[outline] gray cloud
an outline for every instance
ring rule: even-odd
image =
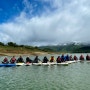
[[[85,42],[90,42],[89,37],[90,39],[90,34],[89,36],[90,30],[89,31],[90,25],[90,1],[88,0],[67,0],[67,2],[60,0],[53,0],[53,2],[50,2],[52,0],[43,0],[53,4],[52,7],[58,8],[54,11],[49,13],[50,14],[44,13],[40,16],[41,17],[37,16],[31,18],[27,18],[26,15],[26,14],[23,10],[20,15],[21,16],[16,17],[13,21],[6,23],[1,24],[0,27],[0,37],[1,35],[0,41],[5,42],[11,41],[15,42],[19,44],[39,45],[43,45],[54,44],[76,41]],[[25,5],[28,3],[24,2],[26,3]],[[48,12],[48,7],[47,10]],[[24,0],[26,1],[28,0]]]

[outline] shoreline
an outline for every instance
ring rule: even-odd
[[[47,55],[52,55],[59,54],[57,55],[62,54],[68,54],[66,53],[61,53],[49,52],[41,52],[37,51],[35,52],[23,53],[8,53],[10,52],[4,53],[0,52],[0,56],[21,56],[19,55],[24,56],[34,56]],[[75,54],[77,53],[68,53],[71,54]],[[82,54],[83,53],[79,53],[77,54]],[[84,53],[87,54],[89,53]]]
[[[32,56],[33,54],[33,56],[46,55],[51,54],[47,52],[31,52],[29,53],[0,53],[0,56],[21,56],[19,55],[24,56]]]

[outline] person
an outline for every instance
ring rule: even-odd
[[[28,57],[30,56],[26,57],[26,63],[32,63],[32,60]]]
[[[43,63],[47,63],[49,61],[46,56],[43,58]]]
[[[68,53],[65,58],[65,61],[69,61],[70,59]]]
[[[10,63],[15,63],[16,61],[16,60],[15,56],[13,56],[10,61]]]
[[[20,56],[17,61],[17,63],[24,63],[24,61],[22,57],[23,56]]]
[[[56,61],[58,62],[56,63],[61,63],[61,59],[60,56],[58,56]]]
[[[82,60],[84,60],[84,56],[81,54],[79,59]]]
[[[76,55],[74,55],[73,59],[75,60],[79,60],[78,59]]]
[[[86,60],[90,60],[90,57],[87,53]]]
[[[10,63],[9,62],[7,57],[6,56],[2,62],[4,64]]]
[[[61,62],[65,62],[65,57],[63,53],[61,57]]]
[[[55,58],[54,60],[54,56],[52,56],[51,55],[50,62],[54,62]]]
[[[36,56],[33,62],[34,63],[39,63],[37,62],[42,61],[37,57],[39,56]]]
[[[71,54],[70,57],[70,61],[74,60],[73,59]]]

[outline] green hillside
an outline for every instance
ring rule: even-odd
[[[9,43],[5,44],[1,42],[0,43],[0,54],[5,53],[19,54],[31,54],[35,52],[42,52],[42,50],[41,50],[37,47],[30,46],[26,45],[16,45],[18,44],[11,42],[7,42]]]
[[[50,46],[44,46],[38,47],[44,51],[55,52],[60,52],[63,53],[61,52],[68,53],[89,53],[90,51],[90,45],[85,45],[81,44],[79,45],[71,44],[67,44],[69,45],[64,45]]]
[[[15,54],[13,53],[18,54],[34,54],[32,55],[36,54],[33,52],[39,52],[44,53],[42,52],[51,53],[90,53],[90,45],[85,45],[81,44],[75,45],[74,43],[65,45],[60,45],[52,46],[54,45],[50,46],[43,46],[37,47],[25,45],[16,45],[18,44],[11,42],[7,42],[9,43],[5,44],[1,42],[0,43],[0,54],[5,53],[11,53]]]

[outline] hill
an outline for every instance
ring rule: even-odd
[[[46,53],[37,47],[25,45],[16,45],[18,44],[11,42],[7,42],[9,43],[5,44],[1,42],[0,43],[0,55],[9,55],[10,56],[23,54],[24,55],[37,55],[46,54]]]
[[[90,53],[90,44],[78,44],[72,43],[60,45],[54,45],[50,46],[52,45],[48,46],[42,46],[38,47],[34,46],[22,45],[16,45],[18,44],[11,42],[7,42],[9,43],[5,44],[1,42],[0,43],[0,55],[9,55],[10,56],[23,54],[24,55],[40,55],[45,54],[43,55],[50,53],[48,54],[57,53]]]
[[[43,46],[39,47],[40,49],[47,52],[47,51],[51,52],[55,52],[66,53],[90,53],[90,45],[86,44],[88,45],[80,44],[71,43],[69,44],[63,45],[49,46]]]

